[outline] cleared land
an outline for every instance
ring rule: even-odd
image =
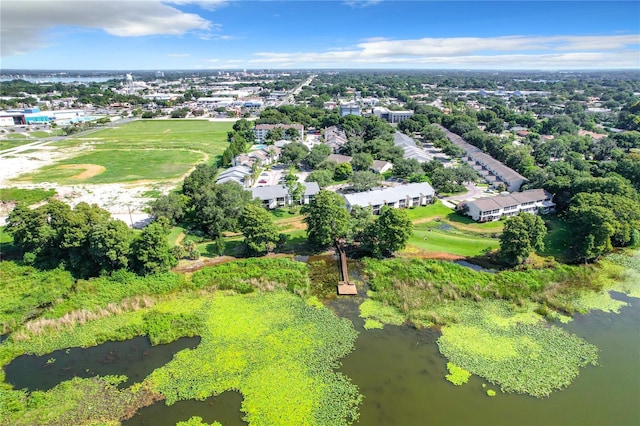
[[[2,156],[3,166],[0,171],[0,187],[39,188],[55,190],[60,198],[74,205],[83,201],[91,204],[96,203],[111,212],[115,217],[138,226],[143,225],[148,215],[144,211],[149,200],[175,187],[196,164],[205,161],[214,161],[227,147],[226,137],[234,122],[214,122],[203,120],[170,120],[165,119],[135,121],[70,137],[57,141],[39,142],[24,135],[25,139],[19,139],[20,145],[31,144],[23,149]],[[0,225],[4,222],[4,213],[0,217]]]

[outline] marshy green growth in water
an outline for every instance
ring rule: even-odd
[[[553,308],[563,308],[570,312],[584,312],[594,309],[614,312],[627,303],[616,301],[609,296],[608,289],[619,289],[621,279],[638,270],[632,256],[624,256],[611,262],[589,267],[559,265],[555,268],[492,274],[474,271],[452,263],[418,259],[377,261],[368,259],[364,261],[365,273],[370,279],[372,301],[367,301],[361,309],[361,316],[375,325],[398,322],[395,316],[388,317],[388,312],[396,312],[416,326],[441,325],[442,336],[437,341],[440,352],[455,365],[500,386],[503,391],[527,394],[538,397],[548,396],[552,392],[566,387],[578,376],[580,367],[597,363],[598,356],[596,347],[556,326],[549,325],[543,317],[535,312],[545,312],[548,318],[559,317]],[[625,288],[625,293],[633,295],[633,288]]]

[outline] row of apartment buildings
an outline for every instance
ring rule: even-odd
[[[442,126],[436,124],[437,127],[444,132],[448,139],[455,145],[461,148],[465,151],[466,156],[465,160],[494,188],[504,185],[507,191],[512,192],[519,191],[522,185],[529,181],[524,176],[487,154],[482,152],[479,148],[467,142],[461,137]]]
[[[409,184],[392,187],[374,189],[369,191],[347,194],[342,194],[346,202],[346,206],[349,211],[356,206],[367,208],[371,208],[374,215],[378,215],[384,206],[392,208],[410,208],[432,204],[436,193],[428,183],[411,183]],[[258,198],[266,209],[282,208],[294,204],[309,204],[320,190],[317,182],[304,182],[305,191],[299,200],[292,200],[285,185],[262,186],[249,189],[252,193],[253,198]]]

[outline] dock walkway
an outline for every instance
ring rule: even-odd
[[[357,289],[355,285],[349,282],[348,277],[348,273],[346,255],[343,245],[337,241],[336,246],[339,256],[340,267],[341,275],[342,280],[338,282],[337,290],[339,295],[357,295]]]

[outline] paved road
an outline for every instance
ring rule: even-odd
[[[477,187],[476,183],[468,183],[464,185],[467,189],[467,192],[446,197],[439,198],[443,201],[454,202],[458,202],[469,199],[482,197],[486,196],[490,196],[492,194],[484,192],[484,188]]]
[[[300,93],[303,87],[306,86],[310,85],[313,80],[316,76],[317,75],[311,75],[310,77],[299,85],[286,97],[276,106],[281,106],[287,104],[291,104],[295,103],[295,99],[294,96]]]

